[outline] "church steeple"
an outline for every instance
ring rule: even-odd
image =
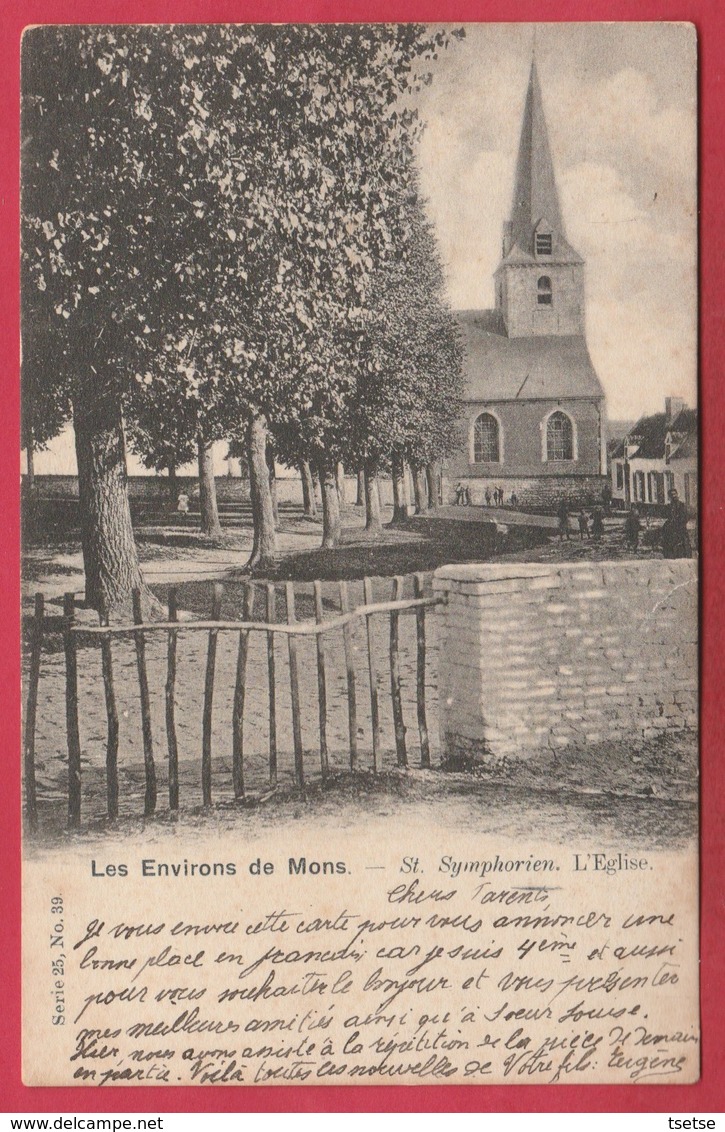
[[[502,259],[496,273],[496,305],[508,337],[580,335],[584,333],[584,292],[583,261],[566,239],[536,64],[532,59],[523,117],[515,175],[515,184],[510,219],[504,223]]]
[[[532,59],[521,132],[516,170],[514,194],[511,213],[511,242],[518,245],[521,250],[533,252],[536,225],[543,221],[554,232],[565,238],[544,112],[542,96],[535,59]]]

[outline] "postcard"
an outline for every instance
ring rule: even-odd
[[[362,24],[34,26],[22,40],[23,1078],[26,1085],[687,1084],[699,1079],[698,765],[697,48],[691,24]]]

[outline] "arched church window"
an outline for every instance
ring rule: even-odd
[[[485,412],[477,418],[474,425],[473,440],[473,451],[474,463],[500,462],[499,424],[495,417],[490,413]]]
[[[551,414],[546,424],[546,459],[550,461],[572,460],[574,458],[573,427],[571,419],[564,412],[558,411]]]
[[[537,294],[538,304],[543,305],[552,305],[552,285],[550,277],[546,276],[542,276],[538,278],[537,287]]]

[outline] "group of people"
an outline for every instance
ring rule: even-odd
[[[692,558],[692,546],[687,526],[687,510],[676,489],[671,489],[666,518],[660,532],[661,547],[664,558]],[[630,549],[638,551],[640,534],[642,524],[639,509],[633,504],[625,519],[625,536]]]
[[[504,492],[503,488],[497,486],[492,489],[488,485],[484,492],[485,507],[504,507]],[[456,484],[455,495],[455,505],[471,505],[470,487],[460,481]],[[510,495],[509,506],[515,509],[518,505],[518,497],[514,490]]]
[[[502,488],[498,487],[494,487],[492,493],[490,488],[486,487],[484,495],[486,506],[490,507],[493,500],[493,506],[501,508],[504,504],[504,492]],[[515,507],[517,504],[517,498],[515,492],[511,496],[511,506]]]
[[[692,556],[692,547],[687,525],[687,510],[676,489],[672,489],[666,517],[660,533],[662,555],[667,558],[688,558]],[[576,515],[581,540],[593,538],[596,542],[600,540],[604,532],[604,508],[606,501],[603,494],[603,505],[596,505],[590,516],[582,506]],[[624,519],[624,533],[629,548],[636,552],[639,547],[642,520],[639,508],[633,504]],[[560,541],[571,538],[571,531],[569,522],[570,510],[568,501],[562,497],[557,510],[559,535]]]
[[[590,516],[582,506],[576,516],[581,540],[588,539],[600,540],[604,532],[604,507],[598,504],[594,508]],[[567,499],[562,499],[557,512],[559,523],[559,530],[560,542],[565,538],[569,541],[571,533],[569,523],[569,505]]]

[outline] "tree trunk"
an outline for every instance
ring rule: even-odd
[[[275,564],[276,550],[276,529],[268,463],[266,454],[267,440],[266,421],[261,415],[253,415],[247,424],[245,441],[246,441],[254,535],[252,554],[246,565],[247,570],[261,571],[269,569]]]
[[[421,514],[426,510],[425,481],[425,475],[422,467],[411,467],[413,478],[414,493],[415,501],[415,514]]]
[[[433,463],[428,463],[425,469],[428,497],[428,509],[435,509],[438,505],[438,499],[437,466]]]
[[[379,484],[376,464],[371,461],[366,463],[365,470],[366,530],[369,534],[377,535],[381,534],[382,529]]]
[[[218,513],[213,463],[213,451],[212,444],[206,443],[200,432],[198,439],[198,470],[200,501],[200,529],[202,534],[212,538],[220,538],[222,534]]]
[[[311,470],[310,465],[308,461],[302,461],[299,466],[302,486],[303,504],[303,512],[306,517],[317,518],[317,509],[315,495],[315,487]]]
[[[28,492],[32,492],[35,487],[34,447],[34,439],[31,431],[28,436],[26,444],[27,477],[26,479]]]
[[[269,486],[272,503],[273,515],[276,530],[279,526],[279,518],[276,471],[274,455],[271,446],[267,440],[265,456],[268,469]]]
[[[321,486],[323,515],[323,530],[322,547],[327,550],[339,545],[341,529],[339,502],[334,469],[320,466],[318,472]]]
[[[174,462],[169,462],[168,467],[168,480],[169,494],[172,500],[176,502],[178,498],[178,486],[177,481],[176,466]]]
[[[356,506],[364,506],[365,498],[364,476],[364,472],[361,468],[357,473],[357,487]]]
[[[313,476],[313,498],[317,504],[322,507],[322,489],[319,485],[319,476],[317,473],[317,469],[313,468],[312,470]]]
[[[344,468],[342,463],[338,463],[336,469],[336,484],[338,493],[339,503],[341,507],[345,505],[347,501],[346,496],[346,489]]]
[[[405,469],[403,459],[394,455],[392,462],[393,515],[392,518],[392,524],[397,525],[405,521],[408,516],[408,510],[405,495]]]
[[[128,495],[124,440],[120,405],[115,398],[110,397],[74,405],[73,417],[78,473],[81,538],[84,564],[86,605],[98,610],[102,608],[111,612],[131,603],[132,590],[141,589],[143,608],[154,610],[159,606],[143,581],[132,526]]]

